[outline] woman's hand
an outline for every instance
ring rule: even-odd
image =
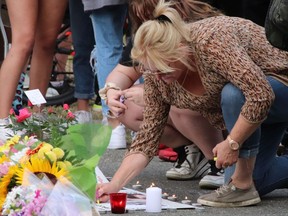
[[[97,183],[96,191],[96,195],[95,199],[97,203],[97,201],[103,202],[107,202],[109,199],[109,194],[111,193],[118,192],[119,190],[118,185],[115,184],[111,182],[108,183],[98,184]]]
[[[233,164],[237,162],[239,154],[239,150],[233,150],[230,148],[228,140],[225,140],[220,143],[215,146],[217,147],[214,147],[213,152],[214,156],[217,157],[216,163],[216,167],[220,169],[223,168],[227,168],[228,166],[232,166]]]
[[[143,94],[144,96],[143,85],[141,84],[139,85],[135,85],[132,87],[123,91],[125,99],[133,102],[139,106],[144,106],[144,99]]]
[[[109,89],[109,91],[107,93],[107,104],[110,110],[116,118],[122,114],[124,114],[127,107],[124,103],[120,101],[120,97],[125,93],[121,91],[113,89]]]

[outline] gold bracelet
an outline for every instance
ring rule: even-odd
[[[101,98],[102,99],[106,101],[107,99],[107,94],[108,90],[112,89],[117,90],[121,90],[120,87],[118,87],[115,83],[109,82],[105,84],[104,88],[103,88],[99,90],[99,94]]]

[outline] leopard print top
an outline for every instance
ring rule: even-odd
[[[181,108],[194,110],[199,112],[208,119],[211,124],[217,128],[221,129],[225,128],[220,105],[221,90],[226,83],[230,82],[242,90],[246,98],[246,102],[242,108],[241,113],[248,122],[257,123],[263,121],[266,117],[269,109],[274,98],[274,94],[269,83],[268,83],[265,76],[270,75],[283,82],[288,85],[288,52],[282,51],[270,45],[265,36],[264,28],[257,25],[248,20],[234,17],[221,16],[206,19],[189,24],[192,39],[191,46],[194,52],[197,68],[206,92],[204,95],[200,96],[193,95],[187,91],[176,81],[168,85],[163,82],[158,80],[152,75],[146,75],[144,87],[145,91],[144,95],[145,101],[144,119],[140,130],[132,143],[127,155],[135,153],[143,153],[150,161],[157,152],[159,141],[166,123],[171,105]]]

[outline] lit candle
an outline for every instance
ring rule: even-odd
[[[187,198],[187,195],[184,200],[180,201],[184,204],[191,205],[192,201]]]
[[[162,194],[162,197],[163,199],[167,199],[169,195],[169,194],[165,192],[165,193]]]
[[[177,200],[177,197],[174,193],[173,195],[168,197],[168,200],[175,201]]]
[[[162,196],[161,198],[162,193],[162,189],[158,187],[154,187],[154,186],[153,182],[152,185],[148,188],[146,190],[146,212],[161,212],[162,206]]]
[[[135,185],[132,185],[133,189],[137,190],[141,190],[142,188],[142,186],[139,182],[138,180]]]

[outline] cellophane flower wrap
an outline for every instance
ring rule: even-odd
[[[11,216],[18,215],[44,215],[83,215],[87,216],[92,215],[91,210],[91,205],[94,201],[96,184],[96,180],[95,169],[102,155],[107,148],[111,134],[111,127],[96,124],[84,124],[68,125],[64,132],[61,128],[61,135],[57,134],[53,136],[53,131],[48,131],[48,138],[44,141],[40,140],[35,136],[27,136],[23,137],[15,136],[10,139],[0,147],[0,215],[7,215]],[[35,206],[34,210],[31,206]],[[51,139],[49,140],[49,134]]]

